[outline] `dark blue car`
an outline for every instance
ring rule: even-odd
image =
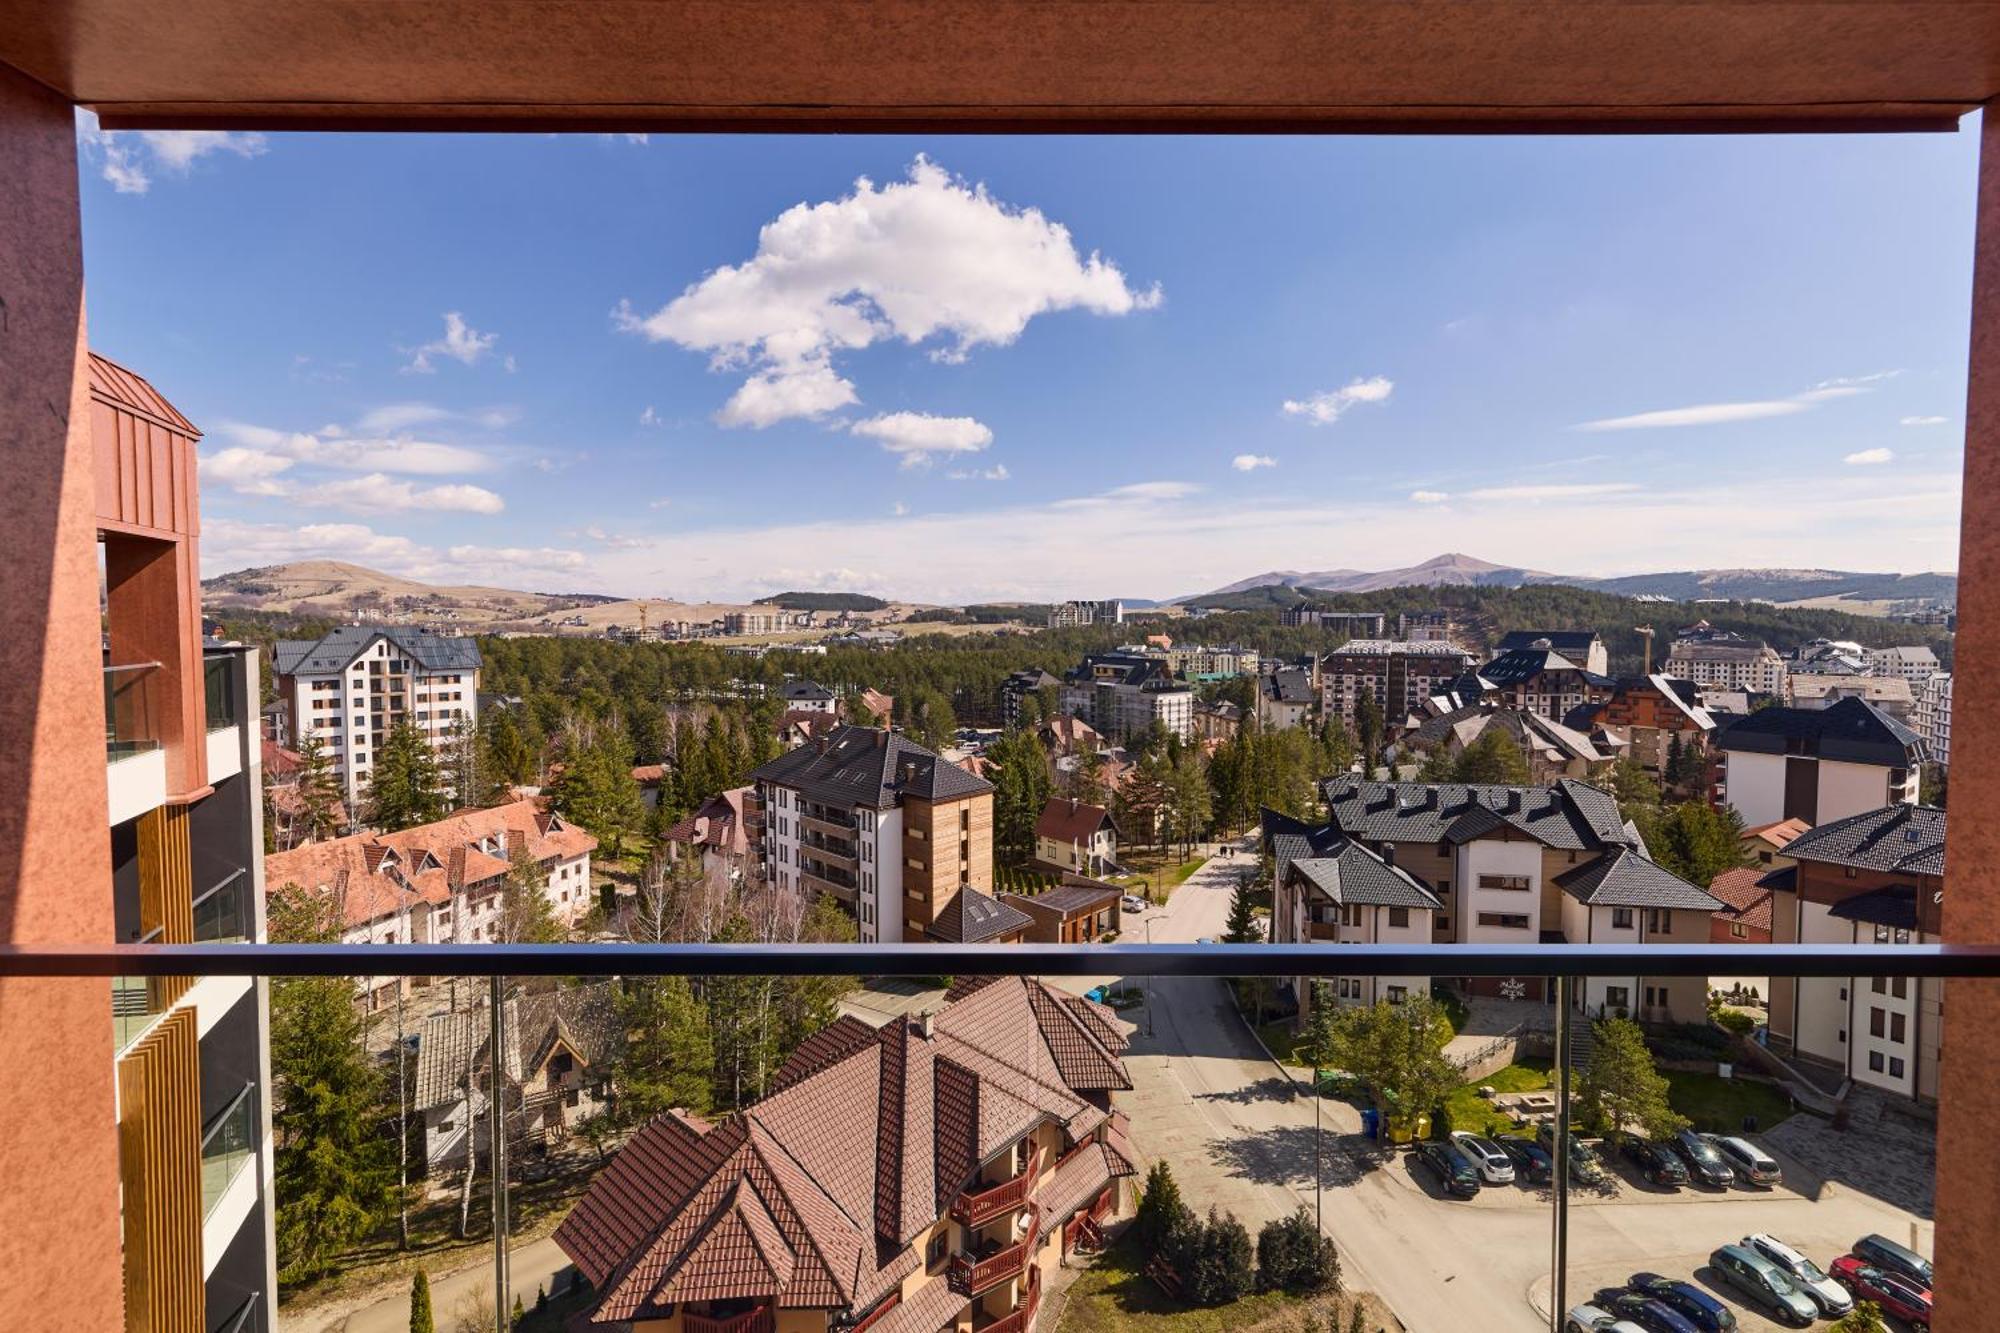
[[[1594,1302],[1620,1319],[1636,1324],[1650,1333],[1701,1333],[1700,1326],[1684,1316],[1672,1306],[1653,1296],[1627,1290],[1615,1292],[1607,1291],[1599,1293]]]
[[[1709,1293],[1688,1282],[1676,1280],[1651,1272],[1637,1272],[1631,1278],[1628,1285],[1633,1291],[1653,1298],[1670,1306],[1703,1333],[1729,1333],[1737,1328],[1737,1321],[1732,1311]]]

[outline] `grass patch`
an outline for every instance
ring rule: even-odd
[[[1129,1231],[1081,1272],[1069,1290],[1057,1333],[1120,1333],[1124,1330],[1150,1330],[1156,1333],[1240,1333],[1269,1322],[1296,1329],[1300,1314],[1335,1306],[1335,1298],[1308,1300],[1274,1292],[1258,1292],[1227,1305],[1209,1308],[1181,1306],[1142,1273],[1144,1258]]]
[[[1448,987],[1438,986],[1432,989],[1432,997],[1443,1011],[1451,1024],[1454,1034],[1462,1032],[1469,1022],[1469,1011],[1466,1001],[1458,992]]]
[[[1669,1102],[1674,1110],[1692,1121],[1695,1129],[1706,1132],[1732,1134],[1741,1132],[1745,1116],[1756,1116],[1759,1132],[1767,1131],[1792,1113],[1790,1099],[1785,1092],[1764,1083],[1740,1079],[1724,1079],[1716,1075],[1692,1072],[1662,1071],[1669,1082]]]
[[[1150,896],[1156,886],[1163,895],[1184,882],[1207,860],[1200,856],[1184,861],[1173,860],[1171,851],[1152,850],[1121,855],[1121,863],[1135,873],[1129,875],[1109,878],[1106,882],[1117,884],[1143,896]]]
[[[1483,1078],[1463,1085],[1452,1093],[1447,1101],[1453,1128],[1485,1136],[1513,1130],[1513,1117],[1478,1095],[1479,1087],[1489,1086],[1501,1093],[1532,1091],[1550,1087],[1552,1066],[1549,1062],[1527,1059],[1499,1070]]]
[[[1259,1038],[1274,1057],[1284,1064],[1299,1068],[1309,1068],[1296,1054],[1296,1046],[1300,1035],[1289,1020],[1277,1020],[1257,1025],[1255,1029]]]

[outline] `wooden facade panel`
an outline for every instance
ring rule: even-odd
[[[166,1016],[119,1061],[119,1141],[123,1183],[123,1218],[127,1333],[204,1333],[205,1310],[200,1167],[201,1132],[198,1035],[194,1010],[184,1008]]]
[[[145,936],[159,930],[158,943],[193,943],[193,887],[189,805],[167,804],[147,812],[138,821],[138,858],[140,897],[140,929]],[[171,1005],[193,984],[190,977],[158,977],[154,997],[160,1005]]]
[[[127,530],[170,536],[192,535],[198,528],[196,499],[197,439],[102,398],[92,399],[91,420],[95,444],[94,471],[98,521]]]

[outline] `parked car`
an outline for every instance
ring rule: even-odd
[[[1871,1264],[1851,1253],[1834,1260],[1831,1276],[1847,1290],[1854,1299],[1874,1302],[1885,1313],[1904,1322],[1916,1333],[1929,1333],[1932,1319],[1931,1291],[1904,1275]]]
[[[1460,1155],[1470,1160],[1479,1172],[1483,1184],[1512,1184],[1516,1178],[1512,1161],[1502,1149],[1490,1140],[1466,1131],[1456,1131],[1451,1136],[1451,1143]]]
[[[1603,1168],[1595,1153],[1572,1134],[1569,1140],[1570,1171],[1572,1180],[1587,1183],[1596,1183],[1603,1178]],[[1546,1150],[1553,1154],[1555,1134],[1553,1125],[1545,1122],[1539,1127],[1537,1141]]]
[[[1710,1263],[1722,1280],[1735,1289],[1756,1306],[1783,1322],[1805,1327],[1815,1322],[1818,1310],[1812,1299],[1803,1293],[1785,1272],[1756,1252],[1739,1245],[1726,1245],[1711,1253]]]
[[[1850,1252],[1872,1266],[1902,1275],[1926,1290],[1931,1289],[1933,1282],[1931,1263],[1910,1249],[1878,1234],[1871,1234],[1856,1241]]]
[[[1682,1130],[1674,1137],[1673,1144],[1678,1154],[1689,1169],[1692,1179],[1712,1187],[1727,1188],[1733,1184],[1735,1177],[1734,1169],[1716,1150],[1709,1137],[1691,1130]]]
[[[1598,1292],[1592,1302],[1606,1309],[1619,1319],[1628,1321],[1651,1333],[1699,1333],[1698,1327],[1665,1302],[1646,1294],[1629,1291],[1607,1291]]]
[[[1120,903],[1122,911],[1132,913],[1142,913],[1151,905],[1143,898],[1135,895],[1127,894],[1121,897]]]
[[[1633,1290],[1650,1296],[1672,1307],[1703,1333],[1729,1333],[1737,1328],[1737,1320],[1732,1311],[1705,1290],[1689,1282],[1668,1278],[1659,1274],[1641,1271],[1632,1275],[1627,1285]]]
[[[1647,1333],[1644,1329],[1618,1317],[1607,1310],[1595,1305],[1586,1303],[1572,1308],[1565,1317],[1564,1333]]]
[[[1827,1318],[1837,1318],[1847,1313],[1854,1305],[1851,1296],[1811,1259],[1771,1235],[1761,1233],[1744,1237],[1742,1245],[1755,1251],[1784,1270]]]
[[[1636,1138],[1630,1138],[1623,1141],[1621,1154],[1635,1163],[1644,1179],[1658,1186],[1676,1188],[1689,1182],[1688,1170],[1675,1151],[1665,1144]]]
[[[1553,1159],[1549,1151],[1531,1139],[1514,1135],[1499,1135],[1492,1140],[1508,1155],[1516,1169],[1517,1175],[1531,1183],[1538,1183],[1550,1180],[1553,1174]]]
[[[1205,946],[1217,944],[1216,938],[1211,937],[1201,937],[1197,939],[1196,944]]]
[[[1716,1136],[1711,1139],[1718,1153],[1732,1166],[1739,1181],[1763,1188],[1772,1188],[1782,1182],[1782,1172],[1777,1162],[1755,1145],[1744,1139],[1733,1136]]]
[[[1463,1198],[1475,1197],[1481,1189],[1479,1173],[1472,1163],[1445,1143],[1431,1141],[1418,1144],[1414,1154],[1414,1161],[1434,1173],[1446,1194]]]

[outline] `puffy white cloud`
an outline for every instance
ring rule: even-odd
[[[77,118],[77,137],[86,154],[98,160],[102,177],[119,193],[142,194],[149,192],[155,170],[185,176],[198,159],[221,152],[245,158],[261,155],[269,146],[264,134],[250,132],[194,130],[104,131],[94,114],[79,110]]]
[[[468,325],[460,312],[453,311],[444,313],[445,331],[443,337],[412,349],[412,360],[404,367],[407,371],[427,374],[436,372],[436,358],[448,358],[470,367],[494,349],[500,335],[479,332]],[[506,369],[513,370],[512,358],[508,357]]]
[[[1926,427],[1947,424],[1949,419],[1943,416],[1935,415],[1921,415],[1917,416],[1905,416],[1898,421],[1900,425],[1906,427]]]
[[[1273,456],[1244,453],[1235,456],[1231,461],[1232,468],[1240,472],[1250,472],[1260,468],[1276,467],[1276,460]]]
[[[1667,428],[1723,424],[1784,416],[1803,412],[1820,403],[1870,392],[1876,384],[1901,374],[1901,370],[1891,370],[1825,380],[1803,392],[1781,399],[1707,403],[1588,421],[1578,424],[1574,429],[1590,431]]]
[[[401,535],[381,532],[362,523],[266,524],[215,517],[204,521],[202,556],[204,576],[242,568],[316,558],[338,558],[414,578],[445,583],[475,582],[508,587],[531,587],[547,577],[560,577],[573,584],[578,573],[589,569],[590,562],[581,551],[548,547],[492,547],[465,543],[442,551]]]
[[[317,432],[289,432],[243,422],[223,421],[216,431],[240,446],[316,466],[349,471],[379,471],[412,475],[438,476],[487,471],[496,465],[486,453],[474,448],[442,442],[376,434],[350,435],[342,427],[329,427]]]
[[[1850,453],[1845,456],[1843,461],[1848,465],[1867,466],[1887,464],[1896,457],[1891,449],[1884,447],[1877,447]]]
[[[1420,489],[1411,492],[1409,498],[1412,502],[1429,505],[1443,504],[1450,499],[1449,493],[1435,490]]]
[[[979,346],[1012,344],[1036,315],[1072,308],[1114,317],[1159,304],[1159,288],[1135,289],[1116,265],[1095,253],[1080,255],[1066,228],[1033,208],[1015,208],[920,156],[904,180],[881,187],[862,177],[848,196],[794,207],[761,228],[756,255],[739,265],[721,266],[648,315],[623,302],[613,316],[620,329],[709,354],[716,370],[749,369],[750,377],[717,417],[720,424],[762,426],[792,417],[814,417],[859,401],[854,389],[831,365],[836,355],[894,338],[913,346],[935,341],[933,359],[955,363]]]
[[[985,469],[969,469],[955,470],[947,474],[951,480],[975,480],[998,481],[1010,479],[1011,474],[1004,464],[997,464]]]
[[[1303,399],[1286,401],[1281,405],[1285,414],[1303,417],[1315,426],[1332,424],[1356,404],[1379,404],[1388,400],[1393,390],[1393,383],[1388,378],[1377,376],[1356,379],[1342,388],[1315,393]]]
[[[904,411],[878,416],[854,423],[850,428],[853,434],[876,440],[886,451],[899,455],[904,468],[927,464],[933,455],[970,453],[985,450],[993,440],[993,431],[972,417],[947,417]]]
[[[504,511],[502,497],[482,487],[462,483],[423,487],[376,472],[362,476],[303,485],[290,483],[281,490],[257,493],[281,495],[294,504],[309,507],[330,507],[362,512],[422,510],[492,515]]]
[[[226,486],[240,494],[257,495],[283,495],[289,488],[279,475],[294,466],[294,460],[288,457],[241,446],[233,446],[200,457],[197,465],[203,482]]]

